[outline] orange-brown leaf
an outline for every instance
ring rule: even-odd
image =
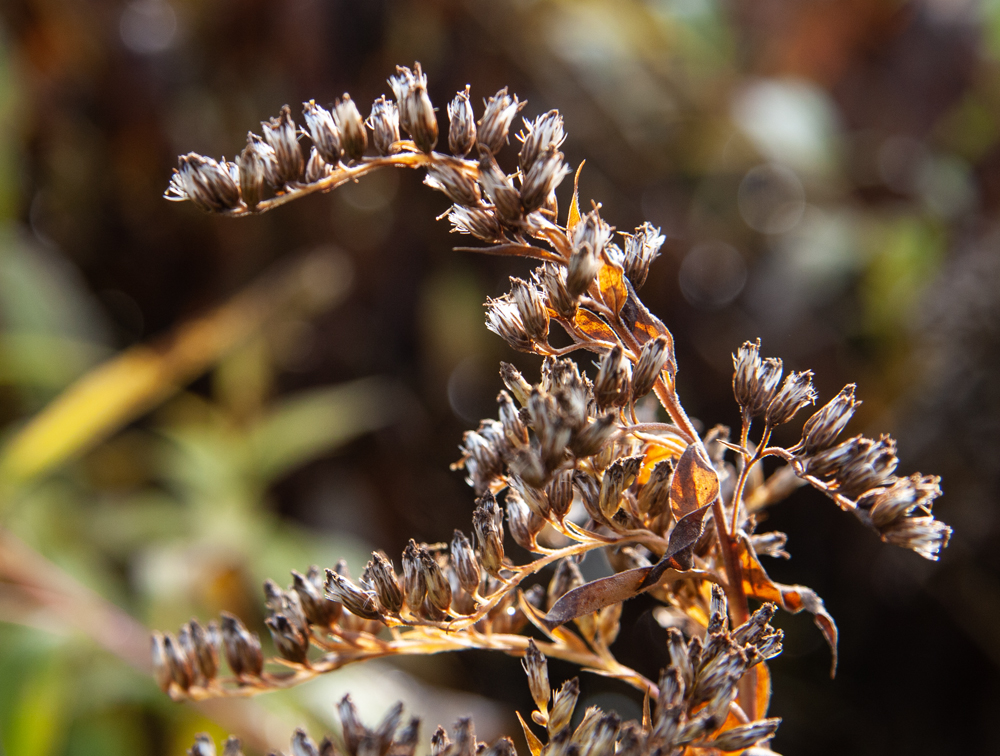
[[[531,752],[532,756],[540,756],[543,746],[540,740],[531,730],[519,712],[515,712],[522,727],[529,748]]]
[[[585,334],[589,338],[594,340],[607,342],[613,344],[618,342],[614,333],[608,324],[596,315],[580,307],[575,315],[574,322],[577,328]]]
[[[603,302],[617,315],[621,311],[628,297],[628,293],[624,281],[624,272],[622,266],[606,261],[598,271],[598,282]]]
[[[669,499],[670,506],[675,518],[679,521],[685,516],[714,502],[719,492],[719,479],[713,465],[706,455],[701,444],[690,444],[679,459],[672,478]]]
[[[569,208],[566,227],[569,234],[573,229],[581,219],[581,215],[579,209],[579,180],[585,161],[581,161],[574,178],[574,188],[571,203]]]

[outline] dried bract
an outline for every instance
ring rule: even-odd
[[[415,63],[412,70],[406,67],[397,66],[397,74],[388,80],[398,101],[400,126],[410,134],[415,144],[421,151],[429,153],[436,144],[438,136],[438,127],[435,113],[427,92],[427,80],[419,63]]]
[[[309,134],[315,148],[324,161],[333,166],[339,163],[342,152],[340,132],[332,114],[326,109],[316,104],[315,100],[303,103],[303,113]]]
[[[267,122],[261,122],[263,138],[274,151],[275,155],[277,176],[282,183],[288,183],[298,181],[302,176],[305,165],[302,153],[298,143],[298,131],[292,118],[290,108],[285,104],[277,118],[272,118]]]
[[[507,142],[509,129],[516,114],[526,103],[518,101],[517,96],[510,97],[506,86],[486,101],[484,114],[479,122],[478,135],[478,142],[493,154],[498,153]]]
[[[388,155],[398,151],[397,143],[400,138],[399,128],[400,124],[398,108],[396,104],[382,96],[374,101],[371,112],[367,121],[367,125],[373,131],[373,144],[379,155]]]
[[[362,117],[356,105],[346,92],[336,104],[332,115],[340,136],[340,141],[345,157],[355,160],[359,160],[367,148],[367,134]]]
[[[467,84],[465,91],[459,91],[447,107],[449,122],[449,133],[448,138],[450,151],[456,156],[465,157],[475,144],[477,133],[473,110],[469,96],[470,88]]]
[[[240,201],[240,192],[237,184],[238,176],[234,176],[227,164],[222,164],[212,159],[193,152],[179,158],[180,168],[175,170],[167,191],[164,196],[169,200],[176,201],[190,200],[201,209],[211,212],[222,212],[236,207]]]

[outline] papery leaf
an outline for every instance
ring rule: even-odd
[[[760,563],[748,538],[741,533],[737,542],[739,558],[743,574],[743,585],[746,595],[766,601],[773,601],[787,611],[794,614],[804,610],[810,612],[829,646],[832,654],[831,677],[835,676],[838,658],[837,652],[838,632],[834,619],[826,610],[822,599],[812,590],[804,586],[778,584],[771,580]]]
[[[581,216],[579,209],[579,198],[578,189],[580,174],[585,163],[585,159],[579,165],[574,178],[574,188],[571,203],[569,208],[566,226],[567,230],[567,234],[571,234],[575,226],[579,223]]]
[[[687,515],[713,503],[719,493],[719,478],[713,465],[706,455],[701,444],[690,444],[680,457],[672,477],[669,500],[671,509],[678,522]]]
[[[582,308],[579,307],[574,318],[574,323],[578,329],[582,331],[587,337],[594,340],[607,342],[613,344],[617,343],[617,339],[613,331],[607,323],[596,315]]]
[[[532,756],[540,756],[543,746],[540,740],[531,730],[519,712],[515,712],[521,725],[529,748],[531,752]]]
[[[619,314],[620,318],[641,345],[663,334],[668,340],[668,344],[671,356],[671,363],[675,362],[673,358],[673,341],[672,336],[662,321],[651,313],[637,296],[630,282],[625,277],[624,282],[628,295],[626,301]]]
[[[598,275],[598,282],[603,301],[617,316],[628,298],[628,293],[624,283],[624,271],[620,265],[610,262],[605,262],[599,270]]]

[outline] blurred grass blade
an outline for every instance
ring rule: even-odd
[[[251,442],[257,467],[255,471],[262,481],[271,482],[303,463],[316,458],[358,435],[385,426],[396,413],[401,397],[388,382],[378,379],[364,379],[344,385],[300,393],[276,403],[273,409],[259,421],[252,431]]]
[[[14,436],[0,454],[0,480],[6,483],[23,483],[49,471],[96,444],[171,396],[259,329],[275,314],[290,311],[311,313],[330,307],[348,290],[350,274],[349,261],[327,250],[304,257],[278,271],[271,271],[223,305],[205,315],[178,327],[175,331],[149,344],[137,345],[91,370],[55,399]]]

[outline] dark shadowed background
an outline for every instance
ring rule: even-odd
[[[585,159],[580,198],[622,231],[651,220],[668,238],[641,296],[675,334],[681,400],[704,426],[739,422],[731,388],[731,354],[745,339],[762,338],[764,354],[814,372],[823,403],[850,381],[864,402],[851,430],[897,437],[903,473],[941,474],[945,493],[935,511],[956,533],[939,564],[885,545],[820,495],[804,489],[773,511],[766,527],[788,531],[791,561],[768,565],[774,579],[811,586],[824,598],[841,631],[839,675],[828,679],[829,653],[809,618],[780,616],[787,651],[772,664],[775,691],[770,713],[785,718],[773,747],[784,754],[995,754],[995,713],[1000,707],[1000,224],[1000,2],[964,0],[682,0],[377,2],[370,0],[7,0],[0,7],[0,387],[2,526],[9,533],[147,626],[169,628],[228,609],[262,632],[260,580],[346,555],[356,575],[373,547],[397,557],[406,540],[447,541],[454,527],[468,528],[474,496],[453,463],[462,432],[494,413],[501,358],[537,377],[538,359],[516,355],[483,327],[483,300],[503,293],[526,264],[452,251],[443,196],[425,189],[415,172],[386,172],[258,217],[232,221],[161,199],[179,153],[234,156],[261,120],[310,98],[326,104],[347,90],[365,112],[397,65],[421,61],[443,126],[445,103],[468,82],[476,105],[505,84],[528,102],[525,117],[559,108],[570,135],[563,149],[573,167]],[[371,721],[399,696],[425,717],[424,733],[472,712],[482,739],[517,730],[512,710],[531,708],[519,662],[484,653],[349,668],[303,687],[218,711],[172,704],[149,679],[94,642],[109,628],[96,621],[83,634],[57,598],[20,588],[9,568],[0,579],[0,742],[8,756],[181,754],[197,731],[254,730],[278,748],[301,723],[317,734],[334,727],[334,702],[349,689]],[[154,376],[145,400],[119,407],[141,367],[94,379],[93,369],[123,349],[149,343],[164,351],[228,315],[243,319],[176,376]],[[642,597],[627,604],[616,654],[651,675],[666,660],[660,631]],[[631,689],[585,674],[582,699],[637,716],[642,702]],[[88,372],[94,389],[26,442],[19,429]],[[576,673],[569,665],[552,663],[556,682]]]

